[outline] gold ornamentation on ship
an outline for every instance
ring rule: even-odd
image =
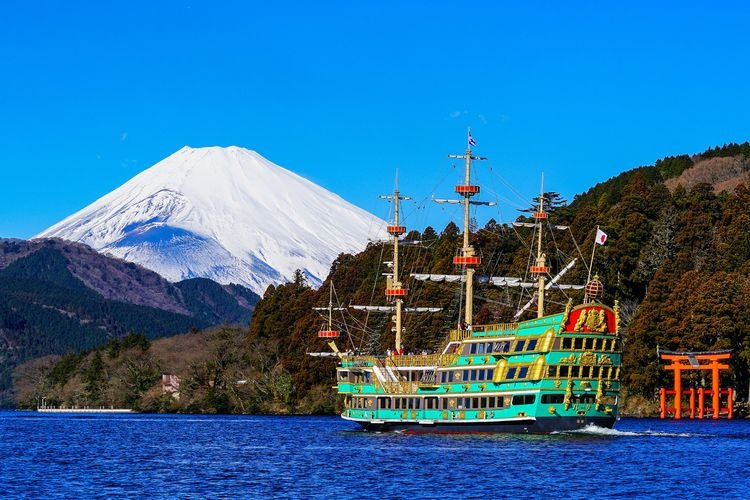
[[[470,390],[471,386],[469,383],[467,383],[463,385],[464,390],[467,392]]]
[[[595,365],[597,361],[597,356],[595,353],[591,352],[585,352],[580,355],[580,364],[587,365]]]
[[[566,305],[565,311],[564,311],[562,319],[561,324],[564,328],[568,320],[572,307],[572,299],[569,299]]]
[[[537,351],[544,353],[549,352],[553,344],[555,334],[554,332],[554,328],[548,328],[545,332],[540,339],[537,345]]]
[[[604,365],[611,366],[612,364],[612,360],[610,356],[608,355],[603,354],[599,356],[598,364],[600,365]]]
[[[456,400],[454,399],[450,399],[448,403],[448,405],[450,408],[454,408],[456,405]]]
[[[567,411],[571,405],[573,392],[572,393],[573,385],[572,377],[570,374],[568,377],[568,381],[564,399],[564,407]]]
[[[459,381],[461,380],[461,373],[460,371],[456,371],[455,373],[454,371],[454,381],[458,382]]]
[[[594,331],[599,332],[605,332],[608,330],[607,319],[606,311],[602,309],[598,311],[598,322],[594,330]]]
[[[583,332],[583,327],[587,324],[588,310],[583,309],[580,313],[579,317],[575,325],[574,330],[576,332]]]
[[[576,357],[574,353],[572,353],[566,358],[561,358],[559,362],[562,364],[575,364],[576,362]]]
[[[601,331],[597,328],[599,328],[601,321],[602,315],[604,315],[605,323],[606,326],[606,316],[602,310],[589,309],[586,321],[586,327],[590,332]]]
[[[555,388],[559,388],[561,384],[561,381],[559,377],[556,377],[554,381],[554,386]]]

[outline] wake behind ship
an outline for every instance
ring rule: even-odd
[[[373,306],[373,310],[393,312],[396,347],[385,355],[356,355],[340,352],[334,340],[340,333],[332,327],[330,302],[328,327],[320,330],[319,336],[330,340],[329,345],[337,358],[337,391],[345,396],[343,418],[357,423],[367,430],[415,432],[482,432],[545,433],[580,429],[590,425],[612,428],[617,418],[620,386],[621,347],[617,303],[611,308],[599,302],[603,294],[603,286],[596,277],[587,283],[582,304],[574,305],[570,299],[562,312],[545,315],[545,292],[552,288],[585,288],[556,284],[561,273],[548,280],[551,270],[542,251],[542,226],[549,223],[542,193],[533,223],[516,223],[538,229],[537,256],[529,271],[536,280],[528,283],[512,278],[490,278],[493,284],[537,289],[528,306],[536,302],[537,318],[502,324],[476,325],[472,322],[474,273],[481,260],[470,243],[469,224],[469,206],[488,203],[471,200],[481,189],[470,182],[472,161],[485,159],[472,155],[473,140],[470,135],[465,155],[456,156],[465,160],[465,183],[454,188],[464,208],[463,246],[453,262],[462,272],[456,276],[412,275],[418,279],[463,281],[466,305],[463,319],[456,329],[446,332],[446,339],[435,354],[404,354],[401,342],[403,303],[408,293],[399,276],[399,237],[407,231],[399,222],[399,201],[403,199],[397,188],[391,199],[394,204],[394,223],[387,228],[393,239],[393,274],[389,276],[385,294],[393,306]]]

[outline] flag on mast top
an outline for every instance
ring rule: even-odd
[[[604,245],[606,242],[608,236],[605,232],[598,228],[597,227],[596,242],[596,243],[600,245]]]
[[[468,131],[468,145],[471,146],[476,146],[476,143],[472,136],[470,129]]]

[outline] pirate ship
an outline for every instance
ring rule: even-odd
[[[470,243],[469,205],[488,203],[471,199],[480,192],[480,186],[471,183],[472,162],[484,159],[471,153],[474,142],[470,135],[464,155],[450,155],[465,160],[465,181],[454,188],[463,207],[463,245],[452,261],[461,272],[456,281],[462,283],[466,303],[462,322],[445,334],[445,340],[434,354],[404,354],[402,343],[402,315],[408,290],[401,281],[399,266],[399,238],[407,232],[399,220],[399,202],[404,199],[397,188],[391,198],[394,204],[394,221],[387,228],[393,247],[393,268],[385,290],[390,306],[373,306],[393,313],[395,345],[383,355],[359,355],[339,351],[334,340],[341,334],[331,325],[329,303],[329,322],[318,335],[326,339],[337,359],[337,391],[345,397],[342,417],[373,431],[435,432],[546,433],[580,429],[590,425],[611,428],[617,419],[620,384],[621,345],[618,330],[619,322],[617,304],[611,308],[599,302],[603,292],[603,285],[595,278],[587,282],[582,303],[575,305],[569,300],[563,310],[548,315],[545,310],[545,293],[559,286],[543,253],[541,225],[549,223],[542,194],[532,222],[518,224],[539,228],[535,259],[529,270],[534,279],[532,283],[510,278],[490,278],[495,284],[535,288],[535,295],[526,306],[536,303],[536,318],[508,323],[479,325],[473,323],[474,273],[481,260]],[[412,278],[439,280],[441,276],[413,274]]]

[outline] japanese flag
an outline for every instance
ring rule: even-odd
[[[597,229],[596,239],[595,242],[600,245],[604,245],[606,242],[608,236],[607,235],[603,230]]]

